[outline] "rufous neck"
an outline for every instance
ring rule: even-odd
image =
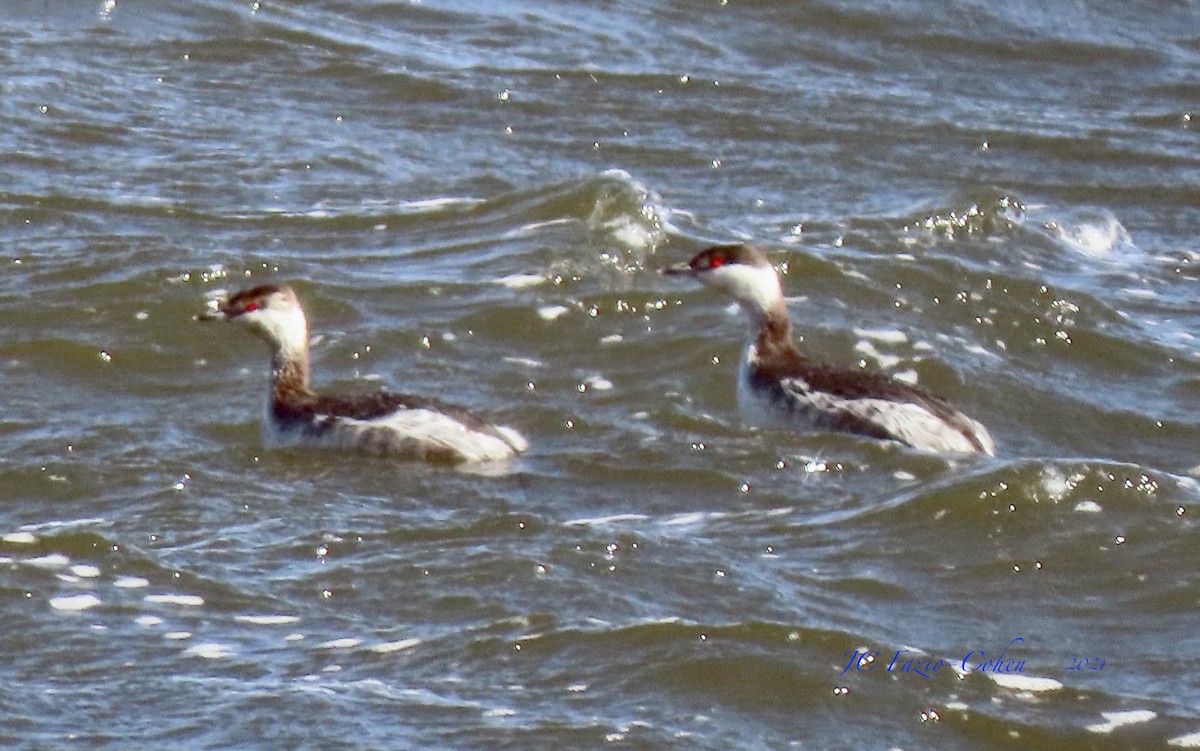
[[[310,366],[307,348],[285,347],[278,347],[273,353],[271,365],[271,384],[272,392],[277,398],[285,394],[308,393],[310,389]]]

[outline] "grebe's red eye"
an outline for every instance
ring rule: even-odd
[[[725,259],[719,256],[715,256],[711,258],[710,257],[708,267],[711,268],[719,268],[725,264]]]
[[[260,306],[256,303],[248,303],[243,307],[243,312],[246,313],[256,311]]]

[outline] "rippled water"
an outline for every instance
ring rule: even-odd
[[[119,2],[11,2],[0,8],[0,360],[6,393],[0,427],[0,741],[7,747],[168,748],[1135,748],[1200,746],[1197,515],[1200,511],[1200,315],[1198,273],[1200,22],[1195,3],[779,2]],[[913,377],[988,424],[1000,447],[996,459],[941,458],[854,438],[748,429],[736,414],[732,373],[748,324],[711,292],[655,273],[712,242],[758,240],[780,266],[801,345],[816,357]],[[338,391],[385,387],[441,396],[496,415],[528,435],[534,448],[511,466],[476,472],[262,448],[258,429],[267,355],[249,335],[193,321],[209,293],[266,281],[294,282],[312,319],[316,380]]]

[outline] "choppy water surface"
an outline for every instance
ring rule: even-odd
[[[1200,746],[1200,557],[1198,269],[1200,18],[1194,3],[648,2],[120,2],[9,2],[0,13],[0,361],[5,389],[0,429],[0,739],[6,747],[168,748],[1136,748]],[[941,458],[850,437],[750,430],[737,419],[732,375],[747,323],[711,292],[655,272],[712,242],[759,240],[779,263],[798,332],[814,357],[916,377],[989,425],[1001,449],[995,459]],[[530,437],[534,449],[500,471],[478,472],[262,449],[257,429],[267,362],[260,341],[191,319],[211,292],[267,281],[293,281],[310,311],[317,381],[339,391],[385,387],[438,395],[495,414]]]

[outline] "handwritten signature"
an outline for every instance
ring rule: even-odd
[[[886,667],[886,672],[911,673],[926,678],[932,678],[941,668],[956,665],[961,673],[966,674],[977,672],[1003,674],[1024,673],[1026,665],[1025,659],[1010,657],[1009,652],[1016,645],[1025,643],[1024,637],[1014,637],[995,657],[988,659],[986,650],[972,649],[960,660],[949,661],[935,656],[912,655],[913,650],[897,649]],[[852,669],[860,673],[870,673],[882,664],[879,650],[868,649],[849,651],[842,654],[850,658],[839,675],[844,675]],[[1097,657],[1081,658],[1071,658],[1071,664],[1063,669],[1068,671],[1103,670],[1106,660]]]

